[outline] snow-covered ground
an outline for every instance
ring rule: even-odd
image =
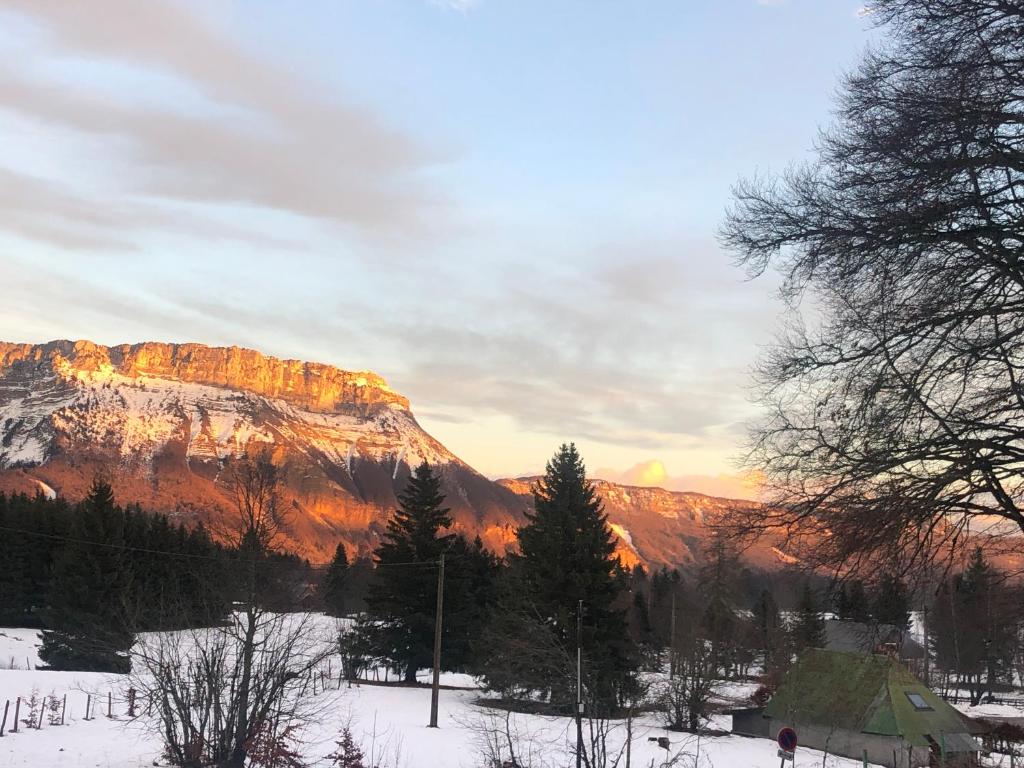
[[[0,628],[0,712],[6,700],[12,702],[5,735],[0,741],[0,767],[43,768],[90,765],[99,768],[134,768],[163,765],[159,736],[145,711],[136,720],[128,720],[125,699],[127,678],[117,675],[37,670],[38,635],[34,630]],[[302,730],[300,751],[310,768],[326,768],[340,729],[347,723],[368,757],[374,753],[385,768],[486,768],[481,749],[482,729],[505,714],[476,704],[481,694],[472,678],[464,675],[443,675],[441,684],[459,686],[460,690],[441,690],[439,729],[426,728],[430,701],[429,689],[362,684],[316,693],[317,716]],[[775,768],[779,761],[773,741],[735,736],[693,736],[665,731],[657,715],[645,715],[635,724],[632,740],[632,765],[642,768],[662,765],[667,753],[648,739],[665,735],[671,740],[671,752],[685,751],[689,756],[677,764],[689,768]],[[575,732],[571,719],[513,714],[512,726],[523,741],[522,751],[534,755],[529,765],[548,768],[570,765]],[[34,690],[38,697],[67,697],[65,725],[51,725],[48,711],[39,730],[19,724],[19,733],[10,732],[15,697],[22,696],[22,718]],[[800,748],[795,768],[822,767],[823,754]],[[862,763],[831,756],[824,761],[825,768],[854,768]],[[721,700],[735,700],[745,693],[736,685],[720,692]],[[615,727],[609,741],[621,745],[625,737],[624,724]],[[728,731],[729,716],[716,716],[711,726]],[[92,695],[94,719],[85,720],[86,701]],[[112,703],[113,718],[106,718],[108,694]],[[327,630],[332,619],[320,618]],[[25,669],[26,658],[32,669]]]

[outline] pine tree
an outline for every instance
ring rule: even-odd
[[[765,672],[770,672],[788,667],[788,654],[786,633],[777,602],[770,590],[763,590],[755,606],[754,617],[760,648],[763,655]]]
[[[417,670],[432,663],[436,597],[436,572],[433,566],[448,548],[452,537],[439,532],[452,524],[448,508],[443,507],[444,499],[440,478],[424,461],[399,496],[400,507],[389,521],[381,543],[374,552],[378,568],[367,599],[367,607],[376,647],[382,649],[388,662],[402,671],[407,682],[414,682]]]
[[[701,636],[711,644],[711,662],[716,670],[729,671],[733,666],[738,634],[739,583],[738,578],[740,567],[739,557],[722,536],[717,536],[711,541],[706,554],[707,560],[700,570],[698,580],[703,606],[701,621]]]
[[[496,557],[486,549],[478,536],[470,543],[463,535],[457,535],[451,541],[446,562],[442,665],[444,669],[464,671],[475,666],[482,630],[489,619],[491,606],[494,601],[499,563]]]
[[[336,743],[337,747],[334,753],[327,756],[332,768],[371,768],[365,765],[365,756],[353,737],[350,728],[346,726],[342,730]]]
[[[25,529],[25,522],[18,520],[9,508],[8,499],[0,493],[0,596],[0,622],[5,626],[25,626],[32,607],[32,587],[27,569],[28,549],[27,534],[20,532]]]
[[[825,643],[825,622],[814,594],[809,584],[805,583],[798,603],[797,610],[792,629],[792,637],[795,648],[798,653],[806,649],[823,647]]]
[[[344,545],[339,543],[326,572],[321,589],[321,595],[327,615],[337,617],[346,616],[349,563]]]
[[[858,579],[854,579],[848,584],[842,584],[836,602],[836,610],[839,619],[867,623],[871,618],[871,609],[868,597],[863,582]]]
[[[49,593],[49,607],[46,612],[40,657],[51,669],[69,670],[127,672],[130,666],[129,652],[134,640],[128,616],[130,575],[124,549],[124,516],[115,506],[111,487],[104,482],[96,480],[86,500],[78,507],[72,526],[70,539],[56,563]]]
[[[583,602],[582,638],[585,686],[590,698],[599,709],[613,708],[621,691],[632,683],[636,659],[623,612],[615,606],[623,583],[616,579],[620,566],[614,554],[615,540],[593,485],[586,480],[585,467],[574,445],[563,445],[547,465],[546,472],[534,489],[534,511],[526,513],[527,524],[518,530],[519,552],[511,560],[524,605],[551,634],[551,639],[566,661],[575,660],[577,608]],[[531,670],[526,663],[519,672],[531,688],[549,693],[554,704],[567,705],[575,696],[571,663],[559,679],[553,679],[542,670]]]
[[[910,628],[910,600],[905,586],[899,578],[890,573],[884,573],[876,587],[871,609],[871,615],[875,624],[893,625],[905,631]]]

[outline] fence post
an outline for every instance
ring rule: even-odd
[[[4,730],[6,726],[7,719],[10,702],[6,700],[2,722],[0,722],[0,737],[4,737]]]
[[[91,702],[91,694],[87,694],[87,702],[85,714],[84,720],[88,721],[90,720]]]
[[[134,719],[136,715],[135,710],[135,706],[136,690],[131,686],[128,691],[128,717]]]
[[[46,709],[47,696],[43,695],[41,702],[39,716],[36,727],[36,730],[41,730],[43,719]]]
[[[112,692],[108,690],[108,713],[107,717],[112,719]]]
[[[65,718],[67,698],[66,692],[63,696],[62,709],[61,708],[60,725],[64,726]]]
[[[11,732],[14,733],[18,732],[18,722],[20,715],[20,697],[16,697],[16,705],[15,716]]]

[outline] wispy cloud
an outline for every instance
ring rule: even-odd
[[[431,4],[438,7],[465,12],[480,4],[481,0],[430,0]]]
[[[0,8],[37,27],[39,43],[30,51],[36,63],[6,56],[0,67],[0,102],[5,110],[54,129],[67,130],[101,140],[123,172],[119,193],[155,200],[168,199],[192,203],[241,204],[279,210],[366,231],[409,232],[421,228],[447,204],[417,177],[438,159],[361,107],[322,97],[311,83],[254,54],[197,12],[170,1],[101,0],[84,5],[56,0],[3,0]],[[155,77],[153,89],[157,92],[164,77],[195,95],[196,109],[182,110],[177,102],[97,89],[55,74],[56,64],[70,60],[104,62],[111,66],[132,67],[137,75]]]

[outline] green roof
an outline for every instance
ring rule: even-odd
[[[868,655],[814,649],[803,653],[766,707],[765,715],[796,725],[802,723],[822,725],[860,732],[899,737],[916,746],[928,745],[928,735],[941,745],[947,736],[946,751],[964,751],[968,745],[978,747],[971,739],[963,740],[968,729],[961,715],[922,683],[908,670],[896,661],[886,656]],[[906,694],[918,694],[929,709],[917,709]]]

